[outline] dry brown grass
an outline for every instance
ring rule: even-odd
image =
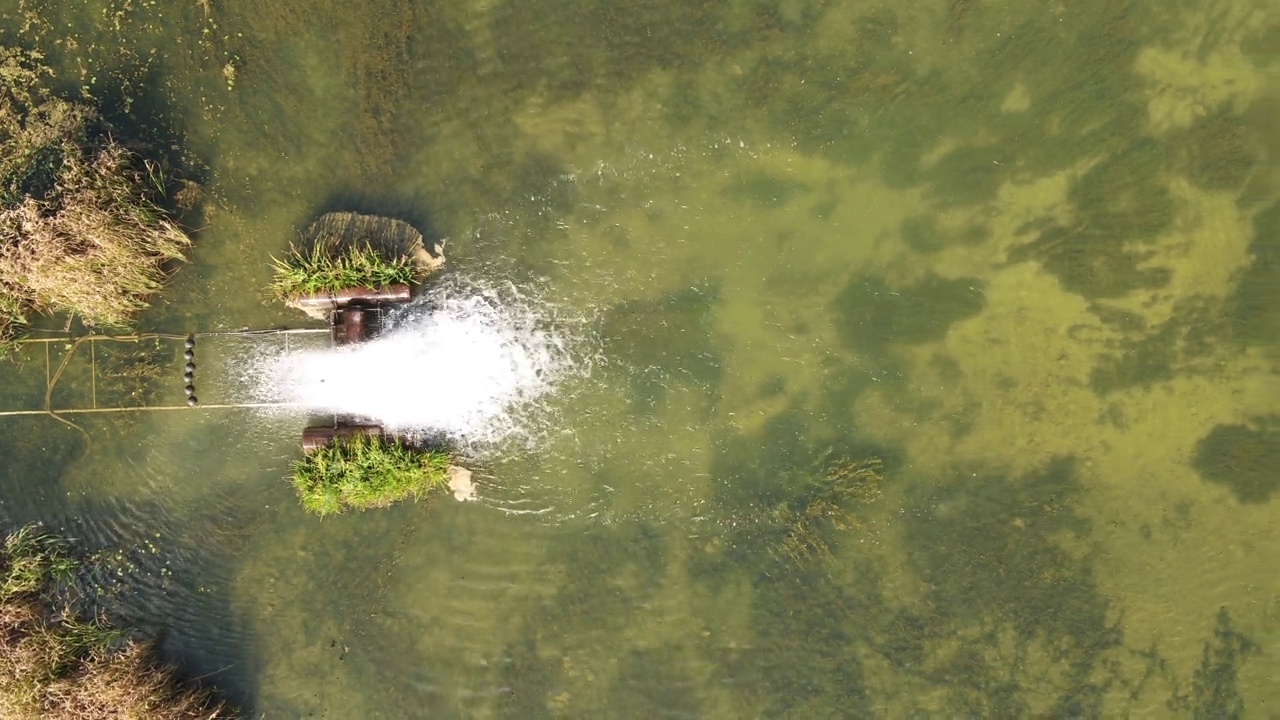
[[[184,687],[177,680],[173,669],[158,663],[149,644],[123,639],[121,634],[97,623],[79,623],[67,611],[55,612],[50,602],[57,574],[72,567],[50,539],[26,528],[9,535],[0,554],[0,717],[19,719],[52,718],[70,720],[97,718],[176,720],[210,720],[232,716],[229,710],[206,691]]]
[[[181,259],[191,242],[157,203],[165,189],[153,166],[144,163],[97,128],[93,109],[53,97],[42,89],[46,73],[35,56],[0,48],[0,340],[11,336],[34,313],[62,312],[77,315],[88,325],[125,326],[135,313],[147,306],[147,297],[159,290],[166,278],[164,264]]]

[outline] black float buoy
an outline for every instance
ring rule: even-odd
[[[195,367],[194,361],[194,351],[195,341],[194,334],[190,334],[184,341],[184,351],[183,356],[186,361],[183,378],[185,384],[184,391],[187,398],[187,405],[194,408],[198,403],[195,393],[195,389],[193,384]]]

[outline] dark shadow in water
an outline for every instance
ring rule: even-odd
[[[516,147],[513,138],[503,139],[501,148],[487,148],[490,152],[487,162],[489,171],[480,180],[486,185],[484,197],[491,203],[490,207],[482,208],[480,212],[498,212],[515,215],[521,218],[519,244],[525,252],[522,259],[539,267],[550,267],[554,258],[547,255],[547,246],[559,236],[556,226],[557,220],[569,216],[577,204],[578,188],[572,172],[560,159],[548,154]]]
[[[1117,140],[1132,137],[1146,128],[1146,106],[1132,101],[1143,81],[1132,69],[1139,51],[1176,21],[1143,3],[1090,0],[1051,12],[1000,12],[964,0],[950,3],[944,34],[946,50],[928,51],[942,60],[924,65],[903,47],[922,21],[884,8],[865,9],[852,19],[857,32],[851,46],[828,49],[810,39],[802,22],[800,32],[782,32],[782,19],[750,36],[755,52],[741,55],[741,89],[751,111],[762,111],[781,137],[793,138],[801,150],[857,166],[878,155],[882,179],[892,187],[927,186],[927,196],[941,205],[988,202],[1013,170],[1041,175],[1061,170],[1085,158],[1112,151]],[[942,143],[981,136],[980,143],[957,146],[938,160],[925,160]],[[1005,97],[1020,84],[1026,92],[1025,108],[1006,109]],[[682,119],[695,115],[678,104],[673,109]],[[954,54],[958,48],[971,49],[962,56]]]
[[[1224,108],[1198,120],[1173,146],[1181,148],[1188,178],[1199,187],[1211,190],[1231,190],[1244,185],[1252,173],[1264,160],[1262,149],[1263,140],[1256,135],[1271,124],[1274,118],[1259,117],[1259,113],[1236,113]]]
[[[1254,236],[1248,250],[1254,259],[1240,276],[1236,290],[1228,303],[1227,314],[1234,335],[1244,344],[1275,348],[1280,337],[1280,201],[1276,201],[1253,218]]]
[[[1056,225],[1039,233],[1035,240],[1017,248],[1009,254],[1009,262],[1037,261],[1060,281],[1065,289],[1091,299],[1118,297],[1139,289],[1159,288],[1168,283],[1171,275],[1166,268],[1139,268],[1153,253],[1143,247],[1172,223],[1174,203],[1163,176],[1169,148],[1148,138],[1133,143],[1104,159],[1087,171],[1070,189],[1069,198],[1076,211],[1076,222],[1070,225]]]
[[[1,503],[0,515],[7,524],[18,526],[68,512],[69,501],[59,481],[66,469],[81,458],[87,450],[86,439],[81,433],[52,419],[35,419],[23,417],[0,418],[0,490]]]
[[[517,720],[534,720],[553,717],[548,706],[547,701],[562,678],[562,663],[556,657],[545,657],[539,651],[537,627],[532,623],[525,623],[520,640],[504,648],[498,667],[499,698],[497,711],[499,717]]]
[[[688,647],[664,645],[656,647],[632,649],[620,658],[619,674],[610,689],[608,705],[615,717],[642,720],[649,718],[684,718],[693,719],[705,717],[699,698],[699,688],[688,668]]]
[[[589,636],[599,632],[619,632],[629,624],[635,612],[646,604],[657,590],[666,569],[666,538],[658,528],[642,520],[629,520],[613,526],[594,526],[585,533],[565,538],[550,552],[548,563],[558,568],[564,582],[554,598],[536,611],[536,622],[543,632],[553,636],[560,635],[569,643],[574,643],[572,629]]]
[[[806,465],[810,461],[813,451],[808,442],[811,419],[803,407],[792,407],[767,419],[759,438],[735,434],[722,434],[714,440],[715,454],[712,467],[718,509],[730,517],[750,514],[754,508],[770,506],[783,501],[793,492],[786,482],[790,469]]]
[[[600,333],[608,356],[625,360],[622,370],[628,377],[632,392],[631,410],[638,415],[655,415],[666,400],[668,390],[676,384],[701,392],[704,398],[703,413],[709,416],[717,402],[724,369],[722,352],[714,335],[713,314],[719,295],[719,287],[709,283],[698,283],[654,300],[627,301],[611,308],[602,317]]]
[[[1105,596],[1100,593],[1093,577],[1088,522],[1072,509],[1080,490],[1074,459],[1061,457],[1039,470],[1020,477],[1001,476],[978,470],[960,471],[940,484],[931,482],[910,488],[905,532],[906,552],[926,590],[921,603],[894,618],[879,641],[893,663],[946,690],[950,712],[986,716],[1026,715],[1032,708],[1030,697],[1055,693],[1052,716],[1099,716],[1104,698],[1112,686],[1136,687],[1115,661],[1122,649],[1122,633]],[[1047,686],[1042,676],[1050,662],[1057,681]],[[908,641],[894,638],[906,629]]]
[[[605,666],[581,667],[584,657],[596,660],[621,658],[622,673],[612,690],[614,695],[623,694],[636,704],[628,710],[641,716],[656,717],[670,709],[672,699],[666,692],[693,683],[675,668],[659,668],[647,665],[649,651],[634,649],[631,639],[621,640],[661,586],[668,565],[667,538],[659,528],[645,521],[627,520],[615,524],[589,526],[584,532],[567,534],[551,547],[546,561],[547,573],[561,579],[559,591],[527,613],[515,642],[504,649],[497,677],[501,689],[498,710],[505,717],[546,717],[554,690],[568,672],[608,674]],[[694,703],[691,692],[676,694],[683,704]],[[624,710],[611,706],[610,714]]]
[[[717,684],[734,688],[774,717],[790,713],[805,717],[863,716],[872,713],[871,694],[862,671],[869,638],[867,620],[882,614],[878,577],[859,560],[835,574],[827,562],[850,536],[838,528],[857,523],[864,495],[831,495],[823,477],[838,461],[898,454],[847,439],[855,432],[833,442],[823,442],[829,430],[802,406],[795,406],[769,420],[759,434],[719,436],[712,468],[715,485],[717,523],[723,530],[712,544],[696,549],[688,559],[689,580],[713,594],[728,591],[743,579],[751,585],[750,608],[755,637],[743,647],[705,645],[703,649],[715,665]],[[708,617],[703,621],[714,627],[718,619]]]
[[[935,252],[953,246],[978,246],[990,239],[990,229],[984,225],[971,225],[961,230],[945,230],[938,228],[937,215],[924,214],[908,217],[902,222],[900,232],[903,242],[915,251],[925,253]]]
[[[34,522],[70,542],[70,554],[81,561],[75,609],[86,616],[101,615],[112,625],[136,629],[142,637],[157,640],[160,659],[178,666],[183,677],[216,687],[218,692],[240,708],[251,708],[258,673],[252,662],[250,639],[230,606],[230,583],[245,530],[252,522],[252,511],[228,497],[196,506],[191,514],[173,515],[170,508],[152,502],[132,503],[68,498],[57,479],[76,458],[83,443],[72,430],[64,434],[54,431],[43,434],[40,446],[3,442],[5,499],[0,522],[7,530]]]
[[[1219,424],[1198,442],[1192,464],[1203,479],[1229,488],[1239,502],[1249,504],[1267,503],[1280,487],[1280,415],[1252,417],[1247,425]]]
[[[1058,459],[1040,471],[1016,479],[980,473],[959,473],[942,487],[916,487],[906,529],[914,566],[930,588],[930,601],[941,619],[964,624],[977,624],[987,618],[1010,624],[1024,642],[1040,637],[1056,648],[1078,643],[1089,646],[1112,641],[1114,632],[1106,622],[1107,601],[1097,593],[1087,556],[1080,548],[1064,549],[1056,538],[1071,538],[1073,543],[1088,540],[1088,523],[1071,509],[1079,488],[1073,459]]]
[[[830,717],[866,717],[873,714],[872,692],[864,675],[862,654],[866,651],[866,619],[880,611],[878,579],[865,576],[856,586],[838,582],[819,565],[808,568],[783,564],[756,581],[752,598],[752,610],[757,642],[750,650],[720,650],[718,659],[723,682],[741,686],[744,692],[762,705],[769,716]]]
[[[1236,668],[1254,646],[1222,623],[1193,682],[1179,682],[1156,646],[1139,650],[1123,646],[1122,614],[1100,590],[1094,576],[1090,522],[1074,508],[1082,491],[1076,458],[1060,458],[1024,475],[1012,476],[980,468],[957,468],[941,477],[912,477],[909,466],[894,460],[884,468],[885,498],[865,494],[841,495],[842,525],[810,525],[831,553],[826,560],[779,551],[804,508],[813,506],[812,492],[828,458],[873,456],[885,450],[855,444],[835,445],[817,439],[830,430],[799,405],[773,418],[759,434],[718,436],[713,471],[722,536],[702,548],[694,546],[687,560],[690,581],[715,596],[749,584],[754,637],[748,647],[700,645],[714,665],[720,686],[737,688],[771,715],[857,716],[885,706],[939,712],[919,704],[924,696],[945,698],[946,713],[967,716],[1020,716],[1045,707],[1051,716],[1092,716],[1123,711],[1127,702],[1151,704],[1144,694],[1173,688],[1172,706],[1216,711],[1242,706],[1235,684]],[[906,562],[921,589],[916,598],[886,599],[881,587],[884,562]],[[899,528],[900,546],[869,542],[856,518],[864,513]],[[867,679],[867,661],[875,657],[879,681]],[[1249,438],[1250,448],[1271,451],[1257,438]],[[1257,455],[1248,462],[1272,468]]]
[[[889,287],[880,277],[862,276],[852,278],[831,303],[839,322],[837,329],[849,349],[882,359],[895,344],[911,345],[941,340],[953,323],[977,315],[984,307],[983,284],[979,279],[947,279],[931,274],[906,287]]]
[[[442,237],[434,224],[429,210],[430,204],[426,198],[420,195],[400,194],[389,188],[357,188],[353,187],[334,194],[314,208],[311,217],[301,223],[300,232],[313,220],[329,212],[353,212],[361,214],[387,217],[406,222],[422,234],[425,245],[428,250]]]
[[[483,254],[507,256],[519,261],[506,271],[530,278],[563,276],[565,272],[565,261],[550,250],[564,235],[562,221],[581,208],[578,204],[579,185],[573,170],[557,157],[518,145],[519,132],[513,127],[492,128],[481,126],[485,132],[492,131],[502,137],[481,144],[484,155],[484,173],[458,177],[440,190],[438,212],[455,226],[473,228],[474,236],[484,241]],[[470,253],[474,242],[459,249]]]
[[[597,88],[615,92],[621,84],[627,84],[655,70],[693,69],[724,51],[726,40],[721,20],[729,5],[725,0],[693,3],[673,3],[650,0],[576,0],[551,5],[530,0],[506,0],[494,6],[490,19],[492,36],[502,68],[501,78],[511,91],[523,93],[536,89],[549,92],[557,99],[572,97]]]
[[[860,715],[884,705],[918,709],[921,692],[946,698],[948,713],[977,716],[1024,716],[1053,693],[1052,715],[1097,716],[1114,687],[1140,696],[1147,678],[1165,665],[1155,648],[1136,654],[1147,658],[1135,672],[1118,661],[1135,655],[1122,646],[1122,634],[1113,608],[1094,582],[1089,523],[1073,509],[1080,490],[1075,459],[1062,458],[1018,478],[975,469],[959,469],[943,478],[911,478],[905,465],[893,462],[884,470],[886,492],[902,502],[902,512],[878,512],[882,522],[900,523],[903,548],[891,548],[893,561],[905,558],[924,591],[917,599],[887,601],[882,592],[877,543],[857,544],[861,531],[854,522],[824,529],[820,540],[833,550],[827,562],[777,552],[796,513],[778,510],[804,507],[823,457],[874,455],[875,448],[850,446],[829,455],[810,445],[804,408],[794,408],[771,422],[759,436],[720,438],[714,465],[718,506],[727,514],[723,548],[696,552],[688,560],[691,581],[717,593],[745,580],[750,584],[755,643],[750,649],[709,648],[723,684],[740,688],[771,714],[798,713],[808,716]],[[894,671],[894,681],[871,683],[863,676],[867,658],[875,656]],[[877,511],[875,505],[848,508],[852,517]],[[871,496],[853,496],[846,501],[865,504]],[[1046,687],[1046,672],[1059,680]]]
[[[1249,656],[1258,653],[1261,648],[1249,638],[1233,628],[1227,608],[1222,606],[1218,611],[1213,639],[1205,642],[1201,664],[1194,674],[1190,694],[1175,692],[1169,703],[1171,710],[1191,713],[1194,718],[1234,719],[1243,717],[1246,707],[1245,702],[1238,689],[1238,673],[1241,665]]]
[[[1169,319],[1153,327],[1149,326],[1141,315],[1108,308],[1098,302],[1090,310],[1112,328],[1122,334],[1122,340],[1106,342],[1108,351],[1100,357],[1090,372],[1090,387],[1101,397],[1133,387],[1143,387],[1170,380],[1179,373],[1202,371],[1213,372],[1217,370],[1213,359],[1220,349],[1224,333],[1218,309],[1197,297],[1176,303]]]

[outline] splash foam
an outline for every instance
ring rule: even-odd
[[[390,314],[383,332],[372,340],[353,346],[292,352],[267,360],[257,374],[258,397],[269,394],[278,402],[294,403],[310,411],[368,418],[389,430],[414,435],[442,436],[469,445],[486,444],[528,433],[527,414],[550,389],[574,367],[565,339],[548,323],[546,306],[511,287],[499,289],[453,279],[436,285],[429,294]]]

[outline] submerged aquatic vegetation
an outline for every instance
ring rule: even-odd
[[[172,347],[159,338],[150,338],[131,343],[119,343],[114,346],[97,347],[96,356],[97,397],[124,406],[144,406],[158,389],[156,381],[160,378],[166,363],[172,359]]]
[[[292,480],[305,510],[322,516],[339,513],[348,508],[364,509],[384,507],[411,497],[415,499],[434,489],[447,487],[448,482],[447,471],[452,456],[444,450],[420,450],[396,441],[370,435],[358,435],[348,438],[339,438],[331,445],[312,451],[294,463]]]
[[[142,162],[103,131],[93,108],[51,96],[41,83],[51,73],[39,63],[39,56],[0,48],[0,187],[0,340],[12,338],[33,313],[64,312],[79,316],[86,325],[122,326],[147,305],[147,297],[163,287],[165,263],[182,259],[191,242],[159,205],[165,187],[155,165]]]
[[[772,519],[785,528],[782,538],[770,548],[774,556],[799,563],[831,557],[831,549],[824,535],[832,530],[839,532],[864,528],[855,511],[860,507],[879,497],[883,463],[878,457],[860,461],[845,461],[834,464],[813,481],[800,502],[785,502],[778,505],[772,513]]]
[[[336,249],[335,244],[319,237],[308,251],[295,246],[290,249],[284,260],[273,258],[274,277],[270,290],[278,300],[287,301],[302,295],[340,291],[351,287],[376,287],[417,282],[425,273],[408,254],[393,255],[376,251],[371,243],[348,244]]]
[[[27,526],[7,536],[0,551],[0,716],[11,718],[139,718],[211,720],[232,716],[228,708],[206,691],[180,686],[173,669],[156,663],[152,646],[126,638],[123,632],[104,626],[98,619],[82,623],[66,611],[56,612],[54,602],[59,581],[66,581],[74,573],[75,563],[63,553],[56,540]]]

